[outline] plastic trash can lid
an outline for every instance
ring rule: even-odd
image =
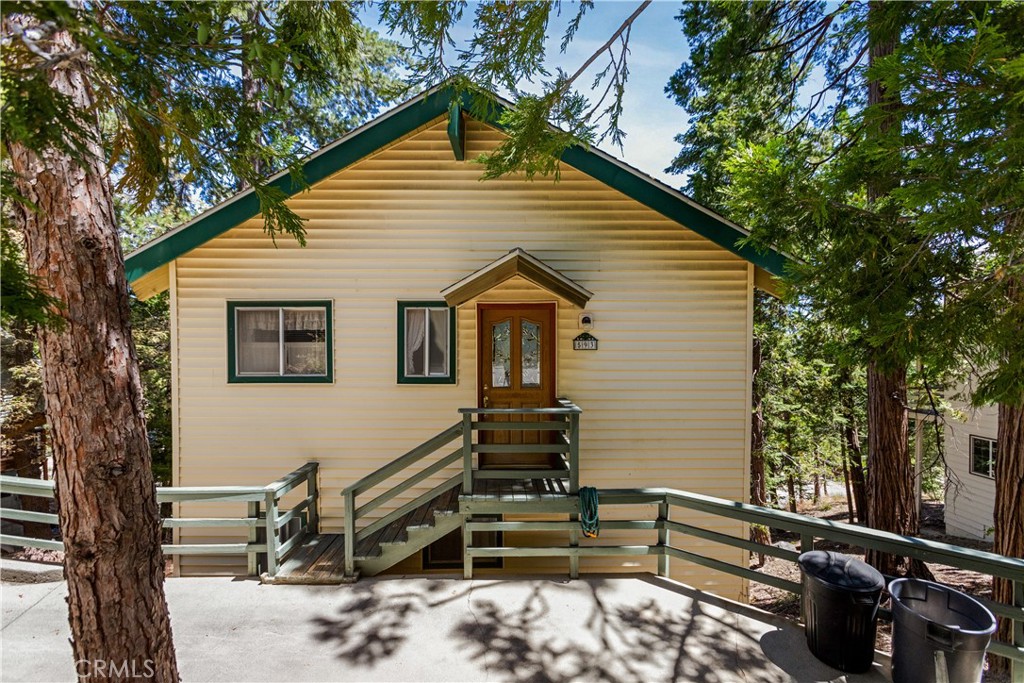
[[[879,571],[857,558],[830,551],[810,551],[800,555],[797,560],[803,571],[827,584],[853,591],[880,591],[885,585],[884,577]]]

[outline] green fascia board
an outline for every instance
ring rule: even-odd
[[[562,161],[670,219],[681,224],[729,251],[778,277],[783,277],[788,257],[774,250],[760,251],[752,246],[738,244],[746,235],[721,217],[700,208],[691,200],[684,199],[675,192],[639,171],[631,172],[600,154],[581,146],[577,145],[565,150],[561,156]],[[496,97],[488,124],[501,128],[500,118],[511,103],[500,102]],[[471,96],[465,95],[463,99],[463,107],[471,111]]]
[[[778,277],[782,277],[788,259],[782,254],[773,250],[761,251],[748,244],[738,244],[746,235],[722,220],[681,199],[653,182],[640,177],[623,169],[616,164],[580,147],[576,146],[566,150],[561,157],[564,162],[613,188],[666,217],[684,226],[751,263]]]
[[[447,127],[447,134],[456,160],[461,161],[465,160],[465,124],[460,104],[456,101],[451,104],[449,111],[449,121]]]
[[[415,101],[397,111],[393,112],[377,125],[372,122],[363,130],[304,163],[302,168],[307,184],[313,185],[444,114],[448,109],[451,99],[451,91],[440,90],[419,96],[419,101]],[[200,218],[192,225],[140,249],[125,260],[127,281],[131,282],[196,248],[260,213],[259,199],[251,191],[225,203],[221,208]],[[290,197],[302,191],[302,187],[293,182],[289,174],[284,174],[270,183]]]
[[[600,154],[580,146],[574,146],[564,152],[560,158],[566,163],[776,276],[783,276],[788,257],[774,250],[761,251],[750,245],[737,244],[747,236],[723,219],[700,208],[654,180],[630,171]],[[464,145],[463,110],[472,111],[470,95],[464,94],[461,105],[454,101],[452,89],[442,86],[365,125],[365,129],[354,133],[306,161],[302,168],[308,185],[313,185],[444,114],[449,113],[448,135],[458,156],[458,141]],[[260,213],[259,200],[249,191],[201,217],[191,225],[141,248],[126,259],[126,275],[129,283],[177,258]],[[303,190],[285,173],[269,183],[291,197]],[[501,129],[500,118],[508,104],[495,97],[487,123]]]

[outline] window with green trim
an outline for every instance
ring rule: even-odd
[[[332,301],[245,301],[227,303],[228,353],[228,383],[328,383],[333,381]]]
[[[456,380],[456,317],[455,308],[447,306],[443,301],[399,301],[398,306],[398,384],[454,384]]]
[[[974,474],[994,479],[997,441],[992,439],[974,436],[970,436],[971,456],[971,464],[970,471]]]

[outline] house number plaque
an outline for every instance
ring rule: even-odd
[[[584,332],[573,339],[573,347],[574,351],[593,351],[598,349],[598,339],[587,332]]]

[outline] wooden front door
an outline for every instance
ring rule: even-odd
[[[480,304],[478,335],[478,405],[483,408],[539,408],[554,407],[556,394],[555,379],[555,303],[534,303],[530,304]],[[480,468],[544,468],[554,464],[550,454],[489,454],[481,453]],[[518,444],[548,444],[551,432],[499,430],[478,432],[481,443]],[[543,417],[525,415],[492,415],[484,418],[493,421],[540,421]]]

